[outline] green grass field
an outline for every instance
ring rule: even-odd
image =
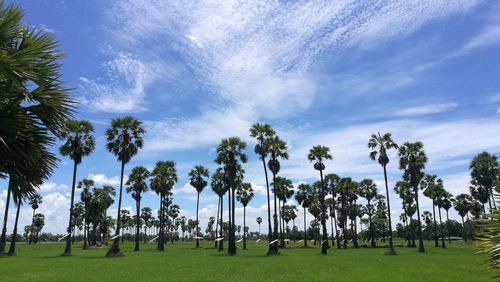
[[[292,243],[276,257],[266,257],[266,243],[263,241],[258,244],[252,241],[248,243],[248,250],[241,250],[241,243],[238,243],[238,256],[228,257],[225,252],[219,252],[213,248],[213,242],[202,242],[202,248],[195,249],[193,242],[167,244],[165,253],[156,251],[154,243],[141,244],[141,252],[132,252],[133,246],[130,242],[124,245],[125,256],[118,258],[105,258],[106,247],[83,251],[78,243],[73,246],[73,257],[59,257],[65,247],[61,243],[43,243],[35,245],[18,244],[18,256],[0,258],[0,281],[177,281],[181,280],[196,281],[218,281],[222,280],[255,281],[379,281],[491,281],[493,276],[484,263],[483,257],[474,254],[475,250],[471,246],[456,242],[446,249],[436,248],[427,243],[427,250],[425,254],[418,253],[416,249],[396,248],[398,256],[385,256],[383,248],[371,249],[366,248],[341,250],[330,249],[327,256],[319,255],[319,247],[301,248],[299,243]]]

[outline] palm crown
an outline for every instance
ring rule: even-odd
[[[266,140],[265,144],[271,155],[271,159],[268,162],[268,166],[271,171],[275,174],[277,174],[280,170],[280,164],[278,160],[278,159],[282,159],[286,160],[288,159],[287,146],[286,142],[282,140],[277,136],[272,136]]]
[[[94,150],[95,146],[95,139],[92,135],[94,132],[94,128],[92,124],[88,121],[84,120],[68,120],[65,125],[61,133],[61,137],[65,140],[64,144],[60,147],[60,153],[64,156],[68,156],[78,164],[80,164],[82,160],[83,156],[87,156]]]
[[[208,169],[202,166],[198,165],[199,166],[196,166],[189,172],[190,184],[192,186],[196,189],[198,193],[201,193],[208,183],[206,179],[207,178],[209,177],[209,173]]]
[[[148,188],[146,181],[150,174],[150,173],[145,167],[141,166],[137,166],[133,168],[131,173],[126,184],[126,185],[130,185],[126,188],[127,193],[132,193],[132,197],[138,202],[141,198],[141,193],[145,192],[149,189]]]
[[[413,143],[405,142],[399,149],[398,153],[400,157],[400,161],[399,166],[401,170],[404,170],[403,178],[408,181],[410,181],[411,187],[416,187],[419,183],[420,180],[424,175],[422,171],[425,167],[427,161],[427,157],[423,149],[423,143],[418,141]]]
[[[39,208],[39,206],[42,202],[42,198],[40,194],[36,193],[35,193],[29,197],[29,205],[35,210]]]
[[[142,122],[130,116],[121,118],[116,118],[111,120],[111,127],[106,130],[107,142],[107,149],[119,158],[117,159],[124,163],[128,163],[133,156],[137,154],[138,150],[143,147],[143,136],[146,130],[141,126]]]
[[[368,143],[368,148],[372,149],[369,155],[372,160],[378,160],[379,165],[385,166],[389,163],[389,159],[387,154],[387,150],[392,149],[398,149],[398,145],[392,140],[391,133],[385,133],[383,136],[379,133],[375,134],[372,134],[370,139]]]
[[[255,153],[259,155],[261,158],[265,158],[268,153],[268,149],[267,147],[266,140],[275,135],[275,131],[273,130],[269,124],[265,124],[257,123],[250,128],[250,136],[257,139],[258,143],[255,145],[254,149]]]
[[[175,166],[175,162],[171,161],[158,161],[155,166],[155,167],[151,173],[152,178],[150,181],[150,186],[153,191],[160,195],[164,195],[171,191],[178,179]]]
[[[251,200],[252,200],[254,196],[254,192],[250,183],[242,183],[238,188],[236,191],[236,197],[239,202],[245,207],[246,207]]]
[[[312,162],[315,162],[314,167],[317,170],[324,170],[325,168],[324,161],[326,160],[330,160],[332,159],[332,155],[330,153],[330,148],[329,148],[325,146],[317,145],[312,148],[309,152],[307,156],[308,160]]]

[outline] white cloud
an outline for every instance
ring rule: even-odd
[[[44,183],[43,183],[39,190],[41,191],[39,192],[52,192],[56,191],[63,192],[67,192],[71,190],[71,188],[69,185],[63,184],[59,184],[51,182],[46,182]]]
[[[395,115],[404,117],[409,116],[415,116],[432,114],[444,112],[452,109],[456,107],[458,105],[455,103],[444,103],[442,104],[434,104],[409,108],[403,109],[396,112]]]
[[[463,47],[461,51],[465,53],[469,52],[476,49],[490,47],[500,43],[500,21],[487,27],[477,35],[473,38]]]
[[[185,185],[179,188],[174,187],[173,192],[174,195],[181,194],[195,194],[197,193],[196,189],[193,186],[192,187],[188,181]]]
[[[120,184],[120,180],[119,176],[117,176],[109,177],[104,174],[100,173],[102,174],[89,174],[88,177],[89,179],[93,180],[96,185],[108,185],[115,186]],[[127,181],[127,177],[125,174],[123,182],[125,183]]]

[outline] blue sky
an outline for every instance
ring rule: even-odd
[[[193,218],[196,203],[194,189],[187,185],[187,173],[194,165],[201,164],[214,169],[214,149],[221,138],[238,135],[249,144],[246,181],[253,183],[257,195],[246,211],[250,228],[256,230],[255,216],[265,217],[264,179],[258,158],[253,154],[254,143],[248,135],[248,129],[254,122],[269,122],[289,145],[290,160],[282,163],[282,175],[291,178],[294,183],[316,181],[318,176],[306,159],[307,151],[315,144],[330,146],[334,159],[327,163],[327,171],[359,180],[372,177],[377,183],[382,194],[382,169],[369,159],[366,144],[371,133],[391,131],[396,142],[423,140],[429,159],[427,172],[444,178],[446,188],[456,195],[468,191],[468,164],[473,155],[485,150],[498,154],[500,150],[500,85],[499,81],[500,5],[494,1],[334,1],[289,1],[225,1],[223,5],[206,2],[191,5],[189,1],[136,1],[15,1],[26,10],[25,24],[52,33],[65,53],[62,70],[63,78],[81,103],[76,117],[92,121],[96,127],[97,149],[79,165],[78,178],[92,177],[98,184],[118,185],[120,167],[113,155],[105,150],[104,132],[112,118],[130,114],[144,121],[147,130],[144,149],[126,166],[127,174],[136,164],[152,168],[157,160],[173,160],[178,164],[179,182],[175,189],[174,202],[180,205],[185,216]],[[62,156],[59,168],[43,188],[44,202],[39,210],[47,215],[46,231],[63,232],[67,223],[72,162]],[[201,225],[217,212],[216,198],[208,186],[201,196]],[[401,178],[394,151],[389,168],[390,186]],[[157,209],[157,196],[147,191],[143,205]],[[399,198],[391,195],[393,219],[401,213]],[[28,224],[32,211],[23,207],[20,226]],[[5,206],[6,182],[1,182],[0,209]],[[125,194],[123,206],[133,207],[131,196]],[[423,210],[430,208],[430,201],[423,200]],[[296,223],[302,227],[300,216]],[[109,213],[115,216],[116,207]]]

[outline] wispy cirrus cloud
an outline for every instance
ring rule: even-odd
[[[440,113],[448,111],[456,107],[458,103],[443,103],[439,104],[434,104],[422,106],[418,106],[404,109],[394,112],[396,116],[406,117],[411,116],[416,116],[432,114]]]

